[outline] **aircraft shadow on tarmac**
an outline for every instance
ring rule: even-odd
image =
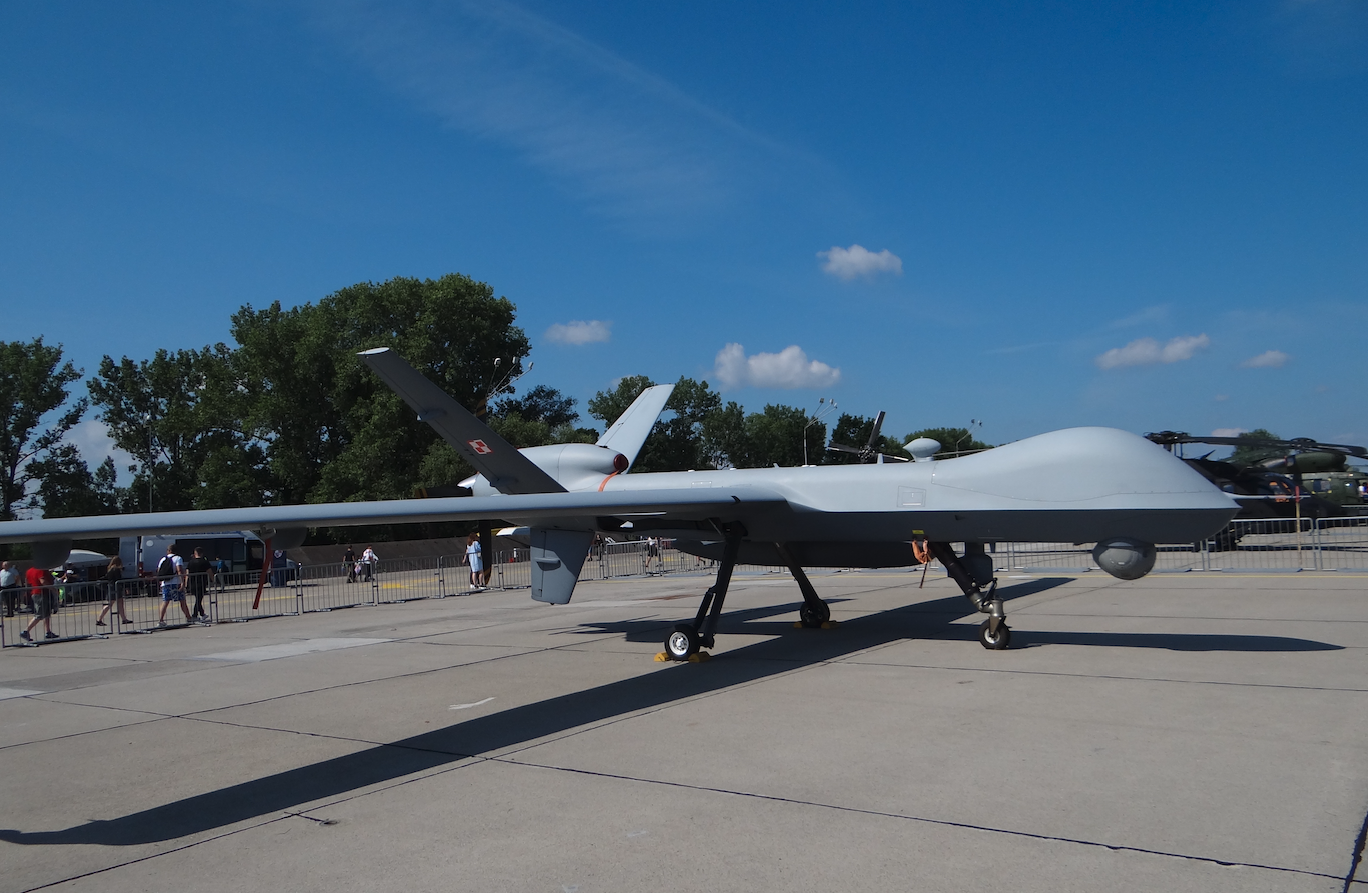
[[[401,740],[198,795],[114,819],[94,821],[62,830],[31,832],[0,828],[0,841],[25,845],[80,845],[133,846],[179,839],[274,814],[297,811],[302,805],[335,798],[364,788],[644,710],[788,672],[796,667],[837,659],[862,650],[909,638],[975,638],[975,626],[954,622],[967,616],[963,597],[957,595],[854,618],[832,631],[793,629],[791,624],[756,624],[748,619],[776,615],[778,607],[726,614],[722,632],[742,633],[778,627],[783,635],[732,650],[707,663],[674,665],[619,681],[490,714]],[[1332,645],[1300,639],[1254,636],[1027,632],[1026,642],[1171,648],[1177,650],[1304,651],[1338,649]],[[1004,598],[1016,598],[1062,585],[1068,579],[1041,579],[1000,590]],[[659,636],[673,621],[652,621]]]

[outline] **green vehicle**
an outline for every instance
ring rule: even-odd
[[[1344,508],[1347,514],[1368,514],[1368,471],[1349,466],[1339,471],[1314,472],[1302,474],[1303,487],[1312,494]]]

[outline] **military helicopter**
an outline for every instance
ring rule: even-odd
[[[1144,436],[1174,453],[1179,445],[1194,443],[1209,445],[1252,447],[1277,454],[1246,467],[1210,458],[1210,452],[1198,458],[1179,457],[1223,491],[1231,494],[1242,508],[1235,518],[1208,542],[1216,550],[1236,549],[1242,537],[1255,530],[1267,533],[1293,533],[1303,521],[1355,517],[1361,514],[1364,484],[1368,484],[1368,478],[1351,472],[1348,457],[1368,459],[1368,447],[1320,442],[1310,438],[1289,439],[1209,436],[1194,436],[1185,432],[1163,431]]]

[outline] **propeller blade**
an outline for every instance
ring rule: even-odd
[[[831,451],[837,451],[855,454],[859,454],[863,452],[863,450],[845,445],[832,443],[826,448]]]
[[[873,448],[879,437],[883,421],[885,417],[885,412],[881,410],[878,413],[874,421],[869,439],[867,445],[868,448]]]

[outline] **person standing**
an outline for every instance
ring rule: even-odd
[[[376,570],[375,566],[379,560],[378,556],[374,551],[372,547],[368,546],[364,551],[362,555],[361,562],[365,582],[371,582],[374,574]]]
[[[347,583],[355,583],[357,579],[357,565],[356,556],[353,547],[349,544],[346,549],[344,555],[344,562],[347,568]]]
[[[32,642],[31,631],[41,622],[45,625],[45,639],[55,639],[60,637],[51,628],[51,616],[54,610],[57,597],[54,578],[50,571],[36,567],[29,568],[26,574],[26,580],[30,588],[30,597],[33,605],[34,617],[20,634],[20,638],[27,642]]]
[[[652,561],[659,558],[659,551],[658,540],[652,536],[648,536],[646,543],[647,544],[645,568],[647,573],[650,574]],[[663,562],[658,562],[662,567],[663,571]]]
[[[20,576],[16,568],[8,561],[0,562],[0,597],[3,601],[4,617],[14,617],[18,611],[20,584]]]
[[[186,566],[188,591],[194,598],[194,603],[190,619],[208,623],[209,619],[203,607],[203,602],[207,591],[211,566],[210,562],[204,558],[202,548],[195,548],[191,559]]]
[[[157,575],[160,580],[162,602],[158,626],[163,628],[167,625],[165,619],[168,607],[173,602],[177,602],[185,616],[187,623],[191,621],[190,612],[185,600],[185,585],[187,574],[186,565],[183,559],[174,552],[174,544],[167,546],[167,553],[158,564]]]
[[[487,588],[482,584],[483,565],[481,545],[478,536],[473,532],[468,534],[465,555],[466,562],[470,567],[470,575],[471,591],[483,591]]]
[[[121,622],[125,624],[132,624],[131,620],[127,618],[123,590],[120,584],[123,572],[123,565],[120,556],[113,556],[103,577],[103,585],[105,589],[106,602],[97,618],[96,625],[105,626],[105,619],[110,613],[113,608],[117,607],[117,614]]]

